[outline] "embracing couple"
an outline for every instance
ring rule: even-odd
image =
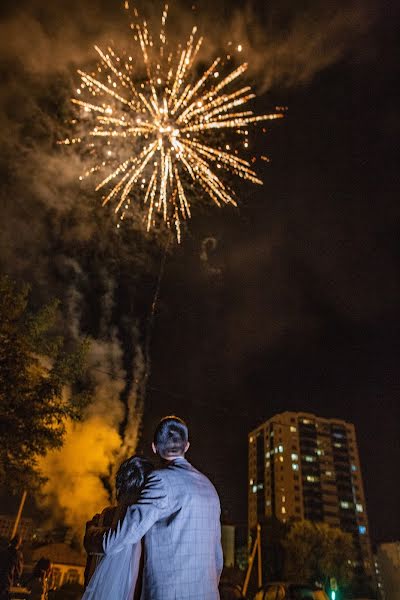
[[[182,419],[173,416],[163,418],[154,432],[153,450],[161,460],[161,467],[155,470],[147,460],[134,456],[122,464],[117,475],[117,492],[118,506],[111,511],[111,523],[88,522],[84,544],[89,553],[103,555],[94,572],[81,600],[219,600],[218,584],[223,565],[220,522],[220,503],[216,490],[209,480],[184,458],[189,447],[188,428]]]

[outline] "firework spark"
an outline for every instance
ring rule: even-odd
[[[233,83],[248,69],[245,62],[222,77],[217,69],[224,67],[221,58],[216,58],[200,77],[196,79],[196,61],[202,42],[194,26],[186,45],[171,50],[166,37],[167,5],[162,15],[159,41],[155,43],[146,22],[140,22],[135,8],[135,22],[131,24],[134,39],[140,46],[141,65],[125,52],[119,55],[110,47],[105,51],[94,47],[101,59],[94,73],[79,71],[81,83],[73,102],[79,109],[78,122],[84,133],[63,143],[83,143],[96,162],[82,177],[101,172],[105,173],[95,189],[104,191],[103,204],[115,202],[115,211],[123,219],[135,192],[135,198],[142,196],[146,211],[147,230],[151,228],[159,214],[167,224],[175,226],[178,243],[181,236],[181,222],[191,217],[192,190],[196,188],[218,206],[225,204],[236,204],[235,195],[226,182],[227,174],[233,174],[256,184],[262,183],[248,161],[240,156],[237,148],[232,150],[232,143],[225,143],[227,135],[238,134],[241,146],[248,148],[247,127],[258,122],[281,117],[281,113],[255,116],[251,110],[244,110],[244,105],[255,96],[248,85],[234,88]]]

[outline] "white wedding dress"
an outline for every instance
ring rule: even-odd
[[[104,547],[105,554],[98,565],[82,597],[82,600],[133,600],[134,593],[139,571],[141,552],[141,543],[125,547],[119,552],[115,554],[107,554],[107,549],[111,535],[105,537]]]

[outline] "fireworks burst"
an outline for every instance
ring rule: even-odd
[[[63,140],[66,144],[83,143],[97,163],[80,178],[99,172],[105,173],[95,190],[103,190],[103,206],[112,201],[122,221],[130,206],[134,190],[143,197],[148,231],[159,214],[169,226],[175,226],[178,243],[181,236],[181,222],[191,217],[192,190],[196,188],[218,206],[225,204],[236,204],[235,195],[226,182],[226,176],[230,173],[256,184],[262,184],[248,161],[239,156],[239,150],[226,141],[226,134],[238,133],[241,146],[248,148],[247,127],[258,122],[281,117],[280,113],[256,116],[251,110],[244,110],[244,105],[255,96],[247,85],[233,89],[233,83],[248,69],[245,62],[224,76],[220,76],[221,58],[216,58],[200,77],[196,79],[196,62],[202,41],[194,27],[185,45],[171,50],[166,37],[167,5],[163,11],[158,43],[154,42],[146,22],[140,23],[135,9],[135,22],[131,24],[134,39],[140,46],[140,65],[126,51],[119,56],[110,46],[106,52],[95,46],[100,59],[97,69],[93,74],[80,71],[81,83],[72,102],[80,109],[78,121],[84,131],[79,137]]]

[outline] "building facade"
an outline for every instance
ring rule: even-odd
[[[84,573],[86,561],[86,556],[75,550],[65,543],[52,543],[36,548],[32,554],[32,567],[42,557],[48,558],[52,564],[52,584],[54,588],[58,588],[65,584],[77,583],[83,586],[84,582]]]
[[[354,425],[341,420],[321,418],[309,413],[283,412],[271,418],[249,434],[249,466],[248,525],[250,531],[266,517],[274,516],[283,521],[290,519],[306,519],[316,522],[324,522],[352,534],[357,554],[358,565],[369,577],[374,573],[366,506]]]
[[[15,522],[15,515],[0,515],[0,537],[10,539],[11,537]],[[33,520],[29,518],[21,518],[19,524],[17,532],[21,535],[23,540],[25,541],[30,539],[32,535],[33,531]]]
[[[235,567],[235,526],[231,525],[223,524],[221,527],[221,542],[223,551],[224,563],[225,567]]]
[[[386,600],[400,600],[400,541],[381,543],[377,549],[377,559],[376,566],[379,574],[378,585],[380,588],[380,596]]]

